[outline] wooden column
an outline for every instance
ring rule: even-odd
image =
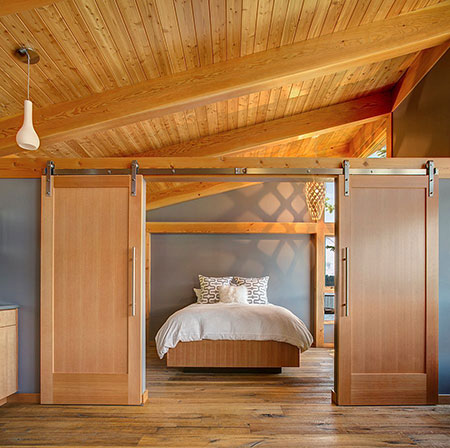
[[[323,222],[317,224],[317,232],[315,235],[315,269],[314,304],[314,338],[316,347],[324,347],[324,298],[325,276],[325,226]]]
[[[150,332],[150,321],[151,299],[151,234],[148,232],[146,232],[145,265],[145,295],[146,317],[146,334],[148,339]]]
[[[386,133],[386,157],[389,158],[393,157],[393,115],[394,114],[390,113],[388,118],[386,128],[387,126]]]

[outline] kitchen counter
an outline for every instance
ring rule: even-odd
[[[0,304],[0,311],[3,310],[7,310],[18,309],[19,307],[19,305],[13,304]]]

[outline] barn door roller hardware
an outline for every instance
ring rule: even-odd
[[[344,183],[344,196],[349,196],[350,190],[350,162],[347,160],[346,159],[343,163]]]
[[[434,195],[434,191],[435,175],[437,175],[439,171],[435,168],[435,164],[433,160],[429,160],[426,165],[428,177],[428,193],[429,197],[433,197]]]
[[[139,169],[139,165],[137,161],[135,160],[133,160],[131,166],[131,196],[136,196],[136,179]]]
[[[340,168],[258,168],[239,167],[231,168],[140,168],[137,160],[133,160],[129,168],[102,168],[58,169],[52,161],[48,162],[45,172],[49,189],[51,185],[51,176],[56,175],[131,175],[131,195],[136,197],[136,179],[138,174],[145,176],[151,181],[161,181],[161,178],[171,178],[171,182],[178,178],[179,182],[197,180],[202,176],[215,176],[216,181],[240,181],[244,179],[248,181],[276,180],[279,175],[285,180],[291,177],[292,181],[307,180],[312,176],[334,177],[344,175],[344,192],[346,197],[350,195],[350,176],[355,175],[420,175],[429,177],[429,193],[432,197],[434,193],[434,180],[438,172],[433,161],[427,161],[426,168],[420,169],[386,168],[350,168],[350,160],[344,160]]]
[[[133,159],[130,169],[82,169],[84,168],[77,169],[57,169],[53,161],[48,161],[44,173],[46,176],[46,192],[47,196],[51,196],[51,178],[56,175],[60,176],[65,175],[131,175],[131,196],[136,196],[136,184],[137,175],[139,172],[139,165],[137,161]]]
[[[48,161],[46,167],[45,171],[46,177],[46,196],[51,196],[52,188],[52,177],[54,173],[54,171],[55,165],[53,161]]]

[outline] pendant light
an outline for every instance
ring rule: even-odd
[[[324,183],[313,180],[305,183],[304,192],[306,200],[307,207],[312,220],[317,223],[321,218],[324,210],[325,204],[325,196],[326,192]]]
[[[24,102],[24,117],[23,124],[16,136],[16,141],[19,147],[26,150],[37,150],[40,144],[40,140],[33,126],[32,113],[32,103],[30,100],[30,65],[39,62],[39,55],[32,48],[22,47],[15,51],[20,60],[27,63],[27,98]]]

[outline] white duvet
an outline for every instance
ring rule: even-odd
[[[302,352],[308,349],[313,341],[313,337],[303,322],[291,312],[285,308],[271,304],[263,305],[249,305],[221,303],[214,304],[193,304],[181,309],[170,316],[158,332],[155,339],[158,355],[162,358],[170,348],[174,348],[178,342],[187,342],[207,339],[212,340],[271,340],[288,343],[298,347]]]

